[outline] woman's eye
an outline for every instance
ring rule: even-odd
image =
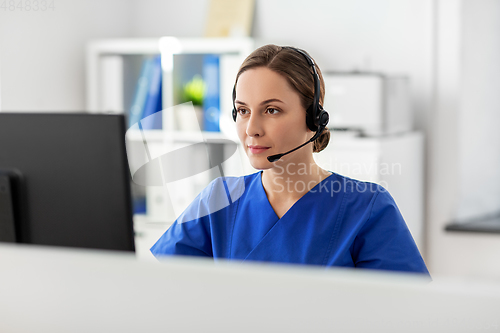
[[[272,115],[278,114],[280,111],[276,109],[272,108],[269,108],[265,111],[268,113]]]
[[[248,110],[240,108],[240,109],[237,110],[240,115],[243,115],[248,114]]]

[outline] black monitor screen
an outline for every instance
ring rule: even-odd
[[[16,217],[17,242],[33,244],[130,251],[134,251],[134,244],[130,184],[130,174],[128,170],[125,146],[125,118],[121,115],[50,113],[0,113],[0,169],[3,173],[20,174],[21,181],[13,184],[12,198],[14,205],[21,212]],[[4,211],[0,216],[7,220],[8,211]],[[4,209],[10,205],[4,196]],[[2,187],[4,194],[9,192],[5,184]]]

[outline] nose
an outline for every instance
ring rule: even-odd
[[[247,123],[246,132],[246,134],[250,137],[260,137],[264,135],[264,131],[262,125],[262,120],[259,114],[254,112],[252,113],[251,113]]]

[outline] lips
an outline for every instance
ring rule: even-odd
[[[248,147],[249,151],[253,154],[259,154],[264,152],[271,148],[269,147],[257,145],[248,145]]]

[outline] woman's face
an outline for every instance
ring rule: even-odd
[[[256,169],[268,169],[273,167],[273,163],[268,161],[267,157],[275,154],[284,153],[300,145],[312,137],[314,133],[307,128],[305,118],[306,112],[301,103],[299,95],[289,84],[283,76],[265,67],[259,67],[246,71],[240,75],[236,87],[235,107],[238,112],[236,124],[238,135],[250,160],[251,165]],[[281,158],[280,163],[300,163],[312,158],[312,145],[309,145]]]

